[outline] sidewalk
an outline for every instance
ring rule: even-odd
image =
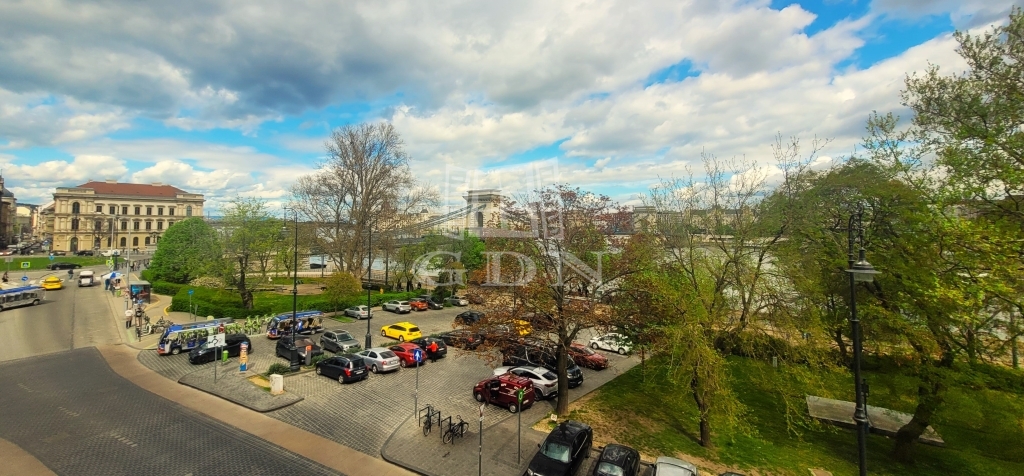
[[[119,333],[122,343],[134,349],[141,350],[152,350],[156,349],[160,336],[156,333],[141,337],[141,341],[137,336],[135,327],[125,329],[125,321],[124,312],[127,307],[127,300],[125,296],[116,296],[107,289],[104,294]],[[163,308],[170,305],[171,297],[152,294],[151,302],[145,306],[145,313],[151,317],[151,323],[155,323],[163,314]],[[131,278],[134,282],[141,279],[131,272]]]

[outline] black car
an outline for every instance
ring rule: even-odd
[[[435,310],[443,309],[444,308],[443,304],[436,302],[431,295],[427,294],[418,295],[417,298],[424,299],[428,305],[428,309]]]
[[[189,352],[188,359],[191,364],[198,364],[212,362],[218,357],[218,353],[227,350],[229,357],[236,357],[240,355],[241,351],[241,346],[243,343],[247,345],[247,352],[252,354],[253,348],[250,340],[245,334],[231,334],[226,336],[226,346],[217,348],[209,347],[205,345],[194,348]]]
[[[76,252],[75,253],[76,256],[93,256],[95,251],[91,250],[80,250]]]
[[[466,311],[459,314],[455,317],[456,324],[460,324],[464,325],[469,326],[473,325],[479,322],[484,316],[483,312],[471,310],[470,311]]]
[[[559,475],[566,476],[575,474],[585,458],[588,458],[592,444],[592,430],[589,425],[575,420],[567,420],[554,429],[539,446],[540,450],[533,458],[528,466],[527,475],[535,475],[554,476]]]
[[[341,383],[345,383],[364,380],[369,376],[364,359],[354,354],[343,354],[321,360],[315,366],[315,371],[317,375],[322,375],[332,379],[336,379]]]
[[[432,343],[436,343],[438,348],[436,354],[432,357],[428,356],[428,358],[442,358],[446,356],[447,352],[447,346],[443,339],[432,337],[423,337],[409,341],[418,346],[426,352],[428,347]]]
[[[503,349],[503,365],[543,367],[557,373],[557,357],[554,347],[537,344],[513,344]],[[584,378],[582,371],[571,357],[567,355],[567,382],[569,388],[576,388],[583,384]]]
[[[484,340],[484,335],[479,333],[474,333],[467,329],[455,329],[455,330],[443,333],[438,336],[446,345],[463,348],[469,350],[473,350],[480,346]]]
[[[361,350],[361,346],[357,340],[347,331],[343,330],[327,330],[320,338],[320,344],[323,349],[335,353],[348,353]]]
[[[72,269],[82,268],[81,264],[77,264],[66,262],[55,262],[48,265],[47,268],[51,270]]]
[[[638,476],[640,473],[640,454],[634,449],[627,446],[615,444],[608,444],[603,449],[598,460],[593,473],[594,476]]]
[[[310,359],[318,355],[322,355],[323,351],[321,347],[313,343],[312,339],[306,338],[297,338],[294,344],[290,336],[286,336],[280,338],[276,346],[276,355],[283,358],[291,360],[291,350],[297,350],[301,361],[305,361],[306,357],[306,348],[310,347]]]

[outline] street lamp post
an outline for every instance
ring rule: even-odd
[[[290,209],[294,214],[295,235],[294,240],[293,263],[294,267],[293,276],[293,307],[291,331],[292,349],[291,356],[290,369],[294,372],[299,370],[300,365],[298,359],[298,347],[295,340],[297,323],[297,274],[298,264],[297,260],[298,250],[298,212],[294,209]]]
[[[863,210],[859,210],[850,216],[848,224],[848,259],[849,269],[845,270],[849,274],[851,322],[854,353],[854,372],[856,405],[853,418],[857,426],[859,475],[867,476],[866,459],[866,442],[869,425],[866,407],[867,385],[861,376],[862,348],[861,328],[856,305],[856,282],[872,282],[875,275],[879,274],[865,258],[865,254],[862,219]],[[854,247],[855,241],[855,229],[857,233],[857,241],[859,241],[859,259],[855,261]]]
[[[367,226],[368,236],[368,245],[367,288],[367,331],[365,337],[365,349],[372,349],[371,323],[370,322],[372,318],[371,305],[372,273],[372,226]]]

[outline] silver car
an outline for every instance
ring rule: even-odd
[[[374,373],[385,372],[400,369],[400,359],[395,353],[388,349],[379,347],[377,348],[371,348],[355,354],[363,358],[369,370]]]
[[[533,383],[538,400],[541,399],[551,398],[557,394],[557,375],[550,371],[542,367],[535,367],[523,366],[517,367],[509,366],[494,368],[494,376],[502,375],[506,373],[510,373],[530,379]]]
[[[457,306],[469,306],[469,301],[463,297],[457,296],[452,296],[447,299],[450,305]]]
[[[408,301],[393,300],[386,302],[382,305],[382,309],[398,313],[411,313],[411,307]]]
[[[654,474],[658,475],[683,476],[698,476],[699,472],[697,467],[691,463],[671,457],[659,456],[656,460]]]
[[[348,331],[342,330],[327,330],[320,336],[320,345],[325,351],[329,351],[335,353],[350,353],[361,349],[361,345]]]
[[[347,308],[344,312],[346,316],[353,317],[357,319],[367,319],[373,316],[368,307],[364,305],[360,305]]]

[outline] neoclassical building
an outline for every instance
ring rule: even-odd
[[[204,195],[187,192],[172,186],[159,183],[143,184],[92,181],[76,187],[57,188],[53,196],[51,250],[72,252],[91,249],[128,248],[143,248],[155,246],[165,230],[175,222],[191,216],[203,216]]]

